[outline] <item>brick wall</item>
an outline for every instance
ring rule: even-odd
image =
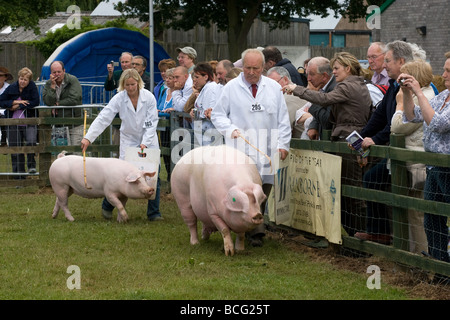
[[[442,74],[442,70],[445,60],[444,53],[450,50],[450,27],[448,21],[450,14],[450,8],[448,0],[428,0],[424,1],[410,0],[397,0],[381,14],[381,28],[380,33],[381,41],[386,43],[395,40],[405,40],[420,45],[427,53],[427,60],[432,64],[434,74]],[[416,28],[422,26],[426,26],[427,32],[425,36],[422,36],[417,33]]]

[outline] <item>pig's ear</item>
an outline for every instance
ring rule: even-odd
[[[126,178],[126,182],[136,182],[141,176],[140,174],[136,172],[132,172],[131,174],[130,172]]]
[[[257,184],[255,184],[253,189],[253,193],[255,197],[255,198],[260,205],[266,198],[266,196],[263,191],[261,185]]]
[[[224,203],[227,209],[234,212],[248,212],[249,208],[249,202],[248,197],[245,193],[240,190],[235,186],[229,189],[229,190],[225,200],[224,199]]]
[[[143,171],[143,176],[145,177],[149,177],[149,178],[153,177],[156,173],[157,172],[153,172],[145,171],[144,173]]]

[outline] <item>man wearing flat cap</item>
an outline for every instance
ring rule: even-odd
[[[197,53],[195,49],[191,47],[186,47],[182,48],[177,48],[176,50],[178,54],[177,58],[180,66],[186,67],[188,70],[189,74],[192,74],[195,66],[194,62],[197,56]]]

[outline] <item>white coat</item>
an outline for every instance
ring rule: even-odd
[[[202,120],[206,118],[204,113],[207,109],[215,107],[216,101],[220,92],[218,89],[218,85],[213,81],[209,81],[204,85],[195,101],[194,106],[198,109],[200,116]],[[213,127],[212,124],[205,129]]]
[[[180,112],[184,112],[184,107],[187,101],[191,95],[193,91],[192,86],[193,86],[193,82],[192,77],[190,74],[187,79],[183,88],[179,90],[174,90],[172,94],[172,104],[174,108],[174,110]]]
[[[156,131],[158,120],[158,115],[156,99],[152,93],[145,89],[140,89],[138,101],[136,110],[135,110],[129,97],[125,90],[118,93],[113,97],[105,108],[98,115],[91,125],[85,137],[92,143],[111,123],[118,112],[121,120],[120,135],[120,159],[124,159],[126,147],[138,147],[143,144],[150,148],[159,148],[159,145]]]
[[[278,149],[290,150],[291,129],[288,110],[280,85],[275,81],[267,77],[262,76],[258,85],[258,89],[255,99],[245,81],[243,72],[239,76],[229,82],[224,86],[213,110],[211,118],[215,127],[225,138],[226,143],[243,151],[256,162],[258,169],[264,183],[273,184],[273,175],[276,171],[277,161],[274,157]],[[242,138],[231,139],[231,133],[237,128],[247,141],[271,158],[271,164],[266,157],[249,145]]]

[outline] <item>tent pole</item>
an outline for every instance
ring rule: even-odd
[[[153,26],[154,28],[153,14],[153,0],[149,0],[149,47],[150,51],[149,55],[150,61],[149,60],[150,70],[150,90],[153,94],[154,84],[154,37],[154,33]]]

